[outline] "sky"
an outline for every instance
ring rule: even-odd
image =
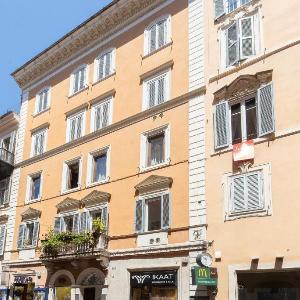
[[[112,0],[30,0],[0,0],[0,116],[10,110],[19,112],[20,106],[20,97],[21,91],[16,83],[10,74],[19,67],[70,31],[106,5]]]

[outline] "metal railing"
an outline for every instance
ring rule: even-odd
[[[15,164],[14,163],[14,154],[7,150],[8,149],[0,148],[0,160],[1,160],[11,165]]]

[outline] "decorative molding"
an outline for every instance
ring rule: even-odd
[[[170,177],[160,176],[154,175],[152,175],[150,176],[135,186],[135,188],[139,193],[140,194],[148,193],[149,192],[158,190],[165,189],[169,188],[172,184],[173,183],[173,179]]]
[[[89,104],[92,105],[96,103],[100,102],[106,99],[115,95],[116,91],[115,89],[112,89],[99,96],[89,101]]]
[[[30,207],[29,208],[22,213],[21,212],[22,221],[30,219],[39,218],[41,215],[41,211],[36,209],[34,209]]]
[[[0,224],[2,224],[7,223],[9,216],[5,214],[1,215],[0,216]]]
[[[33,134],[39,131],[40,130],[49,128],[50,124],[51,123],[48,122],[44,123],[35,128],[34,128],[30,130],[31,134]]]
[[[268,71],[259,72],[254,75],[242,75],[237,78],[230,84],[225,86],[214,93],[214,103],[227,99],[230,102],[240,101],[239,100],[250,95],[255,95],[257,90],[261,85],[266,84],[272,81],[272,74],[273,70],[266,70]]]
[[[80,205],[80,201],[69,197],[66,198],[58,204],[56,206],[59,212],[65,211],[69,211],[77,209],[79,209]]]
[[[158,52],[160,52],[160,51],[173,45],[173,41],[172,40],[163,46],[147,54],[142,56],[142,58],[143,60],[153,55]]]
[[[174,61],[173,60],[169,60],[169,61],[155,68],[140,75],[140,83],[141,83],[146,79],[152,76],[156,75],[156,74],[173,67],[174,63]]]
[[[66,118],[84,110],[86,110],[89,106],[89,104],[88,103],[84,103],[79,106],[65,113]]]
[[[86,207],[95,206],[95,205],[109,202],[110,198],[111,198],[111,194],[105,192],[94,190],[93,191],[83,198],[81,201]]]
[[[96,131],[86,135],[78,139],[60,146],[51,150],[47,151],[41,155],[25,160],[15,165],[15,168],[27,166],[50,157],[51,157],[68,150],[79,146],[88,142],[116,131],[144,120],[148,118],[158,114],[169,110],[182,105],[186,103],[191,99],[197,95],[206,93],[206,87],[204,86],[200,88],[187,93],[180,96],[171,100],[165,102],[150,109],[146,110],[134,115],[115,123]]]

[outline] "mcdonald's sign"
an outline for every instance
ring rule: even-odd
[[[196,267],[192,269],[192,275],[193,283],[194,285],[211,286],[217,286],[217,269],[215,268]]]

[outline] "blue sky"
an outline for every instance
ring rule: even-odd
[[[53,0],[49,1],[41,0],[0,0],[0,32],[1,36],[0,51],[0,115],[10,110],[19,111],[20,95],[21,91],[10,74],[17,68],[78,25],[110,2],[110,0]]]

